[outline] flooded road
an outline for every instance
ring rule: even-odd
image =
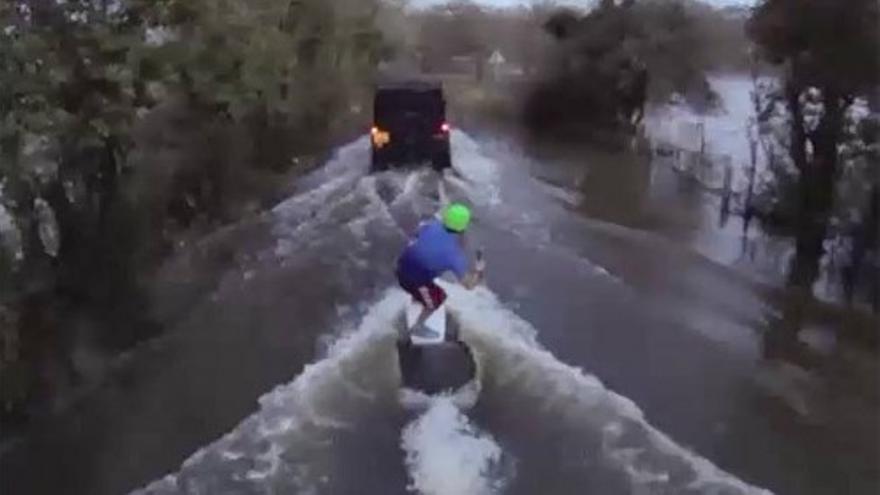
[[[650,226],[619,219],[631,212],[680,199],[643,169],[592,169],[589,187],[565,188],[536,172],[546,165],[510,142],[455,133],[453,145],[454,170],[442,177],[429,170],[403,170],[368,176],[368,142],[363,139],[343,147],[327,165],[300,183],[295,194],[266,214],[218,233],[171,267],[183,285],[200,252],[224,252],[224,269],[204,298],[186,302],[170,334],[138,350],[105,387],[64,416],[46,422],[36,434],[0,457],[4,491],[10,493],[358,493],[573,493],[876,493],[878,489],[878,373],[876,356],[836,337],[849,319],[828,317],[795,334],[819,356],[809,367],[780,358],[766,359],[766,336],[784,311],[773,291],[698,253],[689,243],[700,230],[679,214],[658,214]],[[472,292],[450,287],[450,310],[478,357],[482,388],[473,408],[462,410],[443,398],[418,408],[399,397],[392,334],[406,297],[393,287],[392,267],[397,254],[417,224],[451,198],[474,203],[477,216],[469,244],[486,250],[489,267],[487,286]],[[560,160],[559,174],[579,165]]]

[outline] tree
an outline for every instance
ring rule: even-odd
[[[29,286],[21,289],[27,292],[47,287],[89,303],[102,304],[125,296],[118,283],[132,278],[117,270],[126,266],[129,227],[118,216],[127,208],[125,198],[119,194],[127,153],[131,145],[129,133],[137,104],[141,52],[136,48],[147,27],[130,9],[114,9],[106,2],[17,1],[1,11],[3,24],[2,105],[6,117],[0,130],[3,137],[3,161],[2,178],[8,185],[11,204],[23,238],[23,266],[14,280]],[[49,243],[47,236],[57,237]]]
[[[451,67],[453,58],[457,56],[473,57],[478,66],[489,50],[486,32],[481,28],[487,22],[487,15],[484,9],[470,1],[460,0],[432,8],[419,16],[419,36],[418,48],[422,55],[423,69],[427,71],[448,71]]]
[[[364,98],[383,38],[374,23],[379,0],[66,0],[7,0],[0,3],[0,323],[0,374],[6,379],[10,356],[32,367],[31,377],[43,376],[39,369],[49,347],[57,350],[54,358],[71,368],[67,343],[71,320],[85,322],[91,337],[112,352],[152,334],[156,325],[147,319],[149,302],[141,285],[159,261],[156,246],[164,243],[171,218],[183,229],[196,217],[207,227],[236,218],[233,206],[253,182],[276,183],[275,171],[290,166],[292,154],[322,145],[343,118],[350,117],[349,103]],[[6,381],[0,389],[0,403],[7,403]],[[147,143],[143,136],[152,130],[159,138]],[[7,352],[9,343],[28,352]]]
[[[142,71],[146,51],[140,47],[148,25],[138,12],[149,3],[91,2],[87,1],[17,0],[0,4],[0,176],[2,208],[11,219],[2,235],[17,237],[15,253],[5,259],[0,277],[0,374],[5,375],[0,395],[4,413],[34,396],[34,390],[45,392],[52,387],[41,383],[47,376],[42,369],[50,360],[71,371],[67,379],[76,380],[66,343],[70,342],[70,321],[85,318],[108,330],[97,337],[110,346],[124,346],[143,336],[151,327],[142,316],[134,257],[137,240],[129,202],[122,187],[128,174],[127,156],[132,146],[130,131],[142,99],[147,74]]]
[[[527,100],[525,107],[526,122],[534,129],[545,132],[555,128],[570,126],[585,126],[593,129],[612,130],[631,127],[634,120],[638,120],[646,98],[647,71],[635,45],[639,35],[631,1],[618,6],[611,2],[605,2],[584,17],[570,9],[562,9],[550,15],[543,27],[557,42],[556,64],[550,68],[549,76],[539,83]]]
[[[546,32],[556,41],[545,76],[536,86],[526,105],[526,119],[532,128],[542,131],[557,127],[574,126],[604,133],[630,132],[637,127],[647,100],[663,101],[673,93],[681,94],[697,111],[712,108],[718,101],[706,77],[711,70],[740,66],[747,60],[745,51],[734,48],[741,45],[743,20],[723,13],[707,5],[687,0],[629,0],[624,2],[604,1],[585,15],[569,9],[560,9],[549,14],[544,25]]]
[[[748,26],[748,33],[760,48],[766,60],[784,68],[782,86],[770,98],[770,105],[781,103],[787,112],[788,128],[787,157],[796,172],[797,201],[795,208],[796,256],[790,271],[790,283],[808,289],[818,277],[819,262],[824,252],[823,244],[826,239],[835,201],[835,191],[842,169],[842,147],[844,143],[848,112],[859,97],[873,91],[880,82],[880,53],[876,37],[880,27],[880,8],[875,0],[765,0],[756,8]],[[765,117],[773,116],[773,111],[766,111]]]

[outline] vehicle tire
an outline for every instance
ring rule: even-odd
[[[434,155],[432,159],[432,167],[439,172],[451,167],[451,159],[450,154],[448,149]]]
[[[385,157],[383,153],[374,148],[372,149],[371,164],[371,173],[382,172],[388,170],[389,166]]]

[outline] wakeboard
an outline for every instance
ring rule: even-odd
[[[397,346],[399,363],[403,387],[429,395],[435,395],[445,393],[454,393],[475,380],[477,373],[476,362],[469,346],[458,338],[457,331],[451,331],[448,320],[446,304],[439,307],[426,321],[424,332],[410,333],[410,339],[399,340]],[[407,328],[411,328],[422,309],[421,305],[413,301],[407,305],[405,317]]]

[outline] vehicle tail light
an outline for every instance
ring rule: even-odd
[[[378,126],[373,126],[370,132],[373,145],[377,148],[381,148],[386,145],[390,142],[390,133],[382,130]]]
[[[451,129],[451,126],[446,122],[445,122],[441,124],[441,131],[444,133],[449,133]]]

